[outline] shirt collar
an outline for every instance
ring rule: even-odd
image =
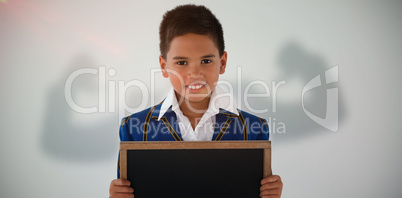
[[[221,86],[217,85],[211,95],[211,97],[208,108],[206,112],[212,115],[218,114],[220,108],[224,109],[234,114],[238,115],[238,114],[232,93],[222,88]],[[175,95],[174,89],[171,89],[161,106],[159,113],[158,120],[159,121],[170,107],[172,107],[172,110],[177,114],[182,114],[182,112],[179,107],[176,96]]]

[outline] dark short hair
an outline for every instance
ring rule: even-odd
[[[175,37],[185,35],[183,34],[191,33],[208,36],[213,41],[217,48],[221,57],[225,50],[223,32],[222,26],[219,21],[215,16],[209,9],[201,5],[187,4],[185,5],[180,5],[169,11],[164,14],[163,19],[160,25],[159,31],[160,41],[160,51],[162,56],[166,59],[167,52],[169,51],[171,42]]]

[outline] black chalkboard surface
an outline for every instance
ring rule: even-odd
[[[134,189],[134,194],[136,198],[187,198],[208,197],[212,198],[217,197],[237,197],[245,198],[259,197],[260,182],[262,178],[271,175],[270,158],[270,141],[223,141],[219,142],[121,142],[120,149],[121,154],[120,163],[121,178],[130,180]]]

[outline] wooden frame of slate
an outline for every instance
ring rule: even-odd
[[[136,142],[126,141],[120,142],[120,162],[119,169],[121,178],[130,180],[136,198],[141,198],[145,197],[150,198],[163,197],[168,198],[195,197],[259,197],[260,182],[262,178],[272,175],[271,166],[271,141],[256,140],[258,141],[222,141],[218,142],[210,141],[199,141],[177,142],[164,141],[156,142]]]

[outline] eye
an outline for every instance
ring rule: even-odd
[[[207,64],[212,62],[212,61],[208,59],[205,59],[200,62],[203,64]]]
[[[180,65],[186,65],[188,63],[185,61],[178,61],[177,64]]]

